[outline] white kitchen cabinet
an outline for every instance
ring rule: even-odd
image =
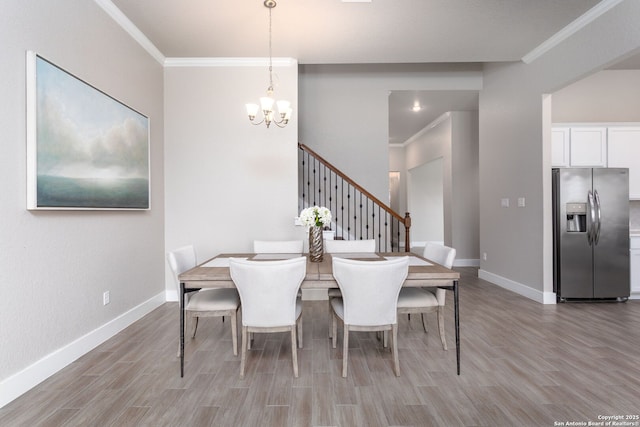
[[[585,127],[571,127],[570,132],[570,167],[607,167],[607,127],[601,127],[583,126]]]
[[[552,130],[552,167],[569,167],[570,165],[570,127],[554,127]]]
[[[629,168],[629,199],[640,199],[640,127],[609,127],[608,132],[607,155],[609,167],[622,167]]]
[[[630,270],[631,292],[631,299],[640,299],[640,237],[636,237],[632,236],[630,240],[631,244],[630,245]]]

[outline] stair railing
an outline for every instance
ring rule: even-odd
[[[375,239],[379,252],[391,252],[410,251],[410,234],[411,220],[410,215],[407,211],[403,217],[394,211],[326,160],[303,144],[299,143],[299,211],[313,205],[324,206],[330,209],[333,215],[331,228],[335,233],[335,239],[353,240],[358,239]]]

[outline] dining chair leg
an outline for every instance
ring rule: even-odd
[[[332,325],[333,317],[333,313],[331,305],[331,299],[329,296],[328,300],[329,318],[329,338],[332,338],[333,336],[333,330]]]
[[[291,329],[291,335],[292,359],[294,375],[295,378],[298,378],[298,367],[296,342],[297,338],[296,330],[296,326],[294,325]]]
[[[193,316],[192,319],[195,319],[195,322],[193,327],[192,338],[195,338],[198,325],[199,316]]]
[[[301,315],[297,323],[297,338],[298,348],[303,348],[303,322],[302,315]]]
[[[336,349],[337,341],[337,317],[333,312],[332,315],[332,323],[331,327],[332,331],[332,347]]]
[[[232,340],[233,352],[234,356],[238,356],[237,347],[237,311],[234,311],[231,315],[231,320]]]
[[[437,310],[438,324],[439,332],[441,340],[443,346],[443,350],[448,350],[445,336],[444,321],[444,308],[443,306],[439,306]]]
[[[342,377],[346,378],[347,377],[348,355],[348,349],[349,333],[348,326],[345,324],[343,328],[344,332],[343,333],[343,362]]]
[[[398,354],[397,339],[398,326],[397,323],[392,325],[392,350],[394,362],[394,368],[396,376],[400,376],[399,358]]]
[[[426,324],[426,322],[425,318],[424,313],[421,313],[421,317],[423,328],[426,334],[428,332]]]
[[[248,340],[248,336],[247,327],[243,325],[242,330],[242,343],[241,354],[240,375],[240,379],[244,378],[245,368],[246,358],[246,354],[248,345],[247,340]]]
[[[388,331],[382,331],[383,343],[383,348],[388,348],[389,345],[388,340]]]

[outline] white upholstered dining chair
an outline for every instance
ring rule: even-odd
[[[342,376],[347,377],[349,337],[349,331],[391,331],[392,342],[391,346],[394,363],[394,369],[396,376],[400,375],[397,345],[397,303],[398,295],[408,273],[409,257],[404,256],[382,261],[367,261],[333,258],[333,274],[342,292],[342,298],[335,298],[330,301],[333,315],[332,322],[332,346],[336,349],[337,335],[337,319],[341,320],[343,324],[343,361]]]
[[[231,332],[233,351],[234,355],[237,355],[237,313],[240,303],[240,299],[237,290],[232,288],[224,288],[222,289],[204,289],[186,294],[184,302],[185,306],[185,320],[184,325],[187,330],[187,319],[191,318],[193,325],[192,339],[196,334],[199,317],[219,317],[230,316]],[[191,244],[177,249],[168,253],[167,258],[172,271],[179,297],[180,295],[180,282],[178,276],[182,273],[196,266],[197,262],[195,250]]]
[[[427,331],[426,323],[424,314],[437,311],[438,329],[444,351],[447,347],[444,328],[444,313],[446,290],[438,288],[434,289],[430,288],[410,288],[406,287],[401,290],[398,299],[398,313],[405,314],[420,313],[423,327],[426,333]],[[451,269],[455,260],[456,254],[456,249],[438,244],[427,242],[422,256],[445,267]]]
[[[302,254],[303,250],[303,240],[288,240],[284,241],[268,240],[254,240],[253,245],[253,252],[258,254],[261,253],[272,253],[295,254]]]
[[[297,297],[298,291],[305,276],[307,257],[297,257],[292,259],[272,261],[255,261],[230,258],[230,273],[239,293],[242,306],[242,333],[240,378],[244,378],[248,344],[248,333],[290,332],[294,377],[298,378],[298,368],[296,343],[302,348],[302,301]]]
[[[328,253],[332,254],[349,253],[374,253],[376,248],[375,241],[374,239],[369,239],[365,240],[324,240],[324,250]],[[331,302],[332,298],[338,298],[342,296],[339,288],[328,288],[329,312],[329,338],[332,338],[332,332],[331,323],[332,315]]]
[[[361,240],[358,239],[354,240],[324,240],[325,249],[327,253],[365,253],[375,252],[376,248],[375,239]]]

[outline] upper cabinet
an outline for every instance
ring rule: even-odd
[[[630,199],[640,199],[640,127],[633,126],[625,127],[622,126],[618,127],[608,127],[608,167],[622,167],[629,168],[629,187]]]
[[[570,151],[570,127],[552,127],[552,167],[569,167],[570,165],[569,157]]]
[[[575,126],[554,126],[552,129],[552,167],[607,167],[607,127],[593,126]]]
[[[607,127],[584,127],[572,127],[570,130],[570,167],[607,167]]]
[[[624,124],[626,125],[606,124],[599,126],[595,126],[587,124],[571,124],[553,125],[552,130],[552,167],[623,167],[629,169],[629,199],[634,200],[640,200],[640,124]]]

